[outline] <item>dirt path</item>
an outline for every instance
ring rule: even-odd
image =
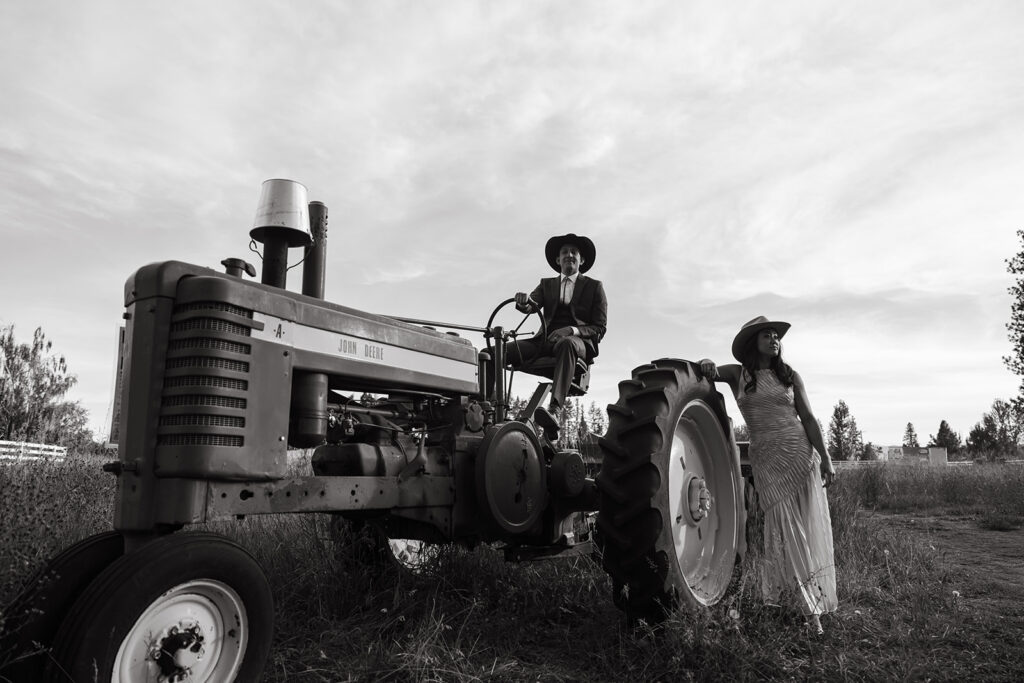
[[[997,531],[981,528],[975,519],[953,516],[923,516],[908,513],[880,515],[894,526],[911,532],[940,551],[953,572],[954,582],[957,576],[963,575],[961,595],[975,607],[991,610],[1007,618],[1019,618],[1024,624],[1024,529]]]

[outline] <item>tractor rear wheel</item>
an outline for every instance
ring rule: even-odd
[[[601,493],[597,538],[604,568],[613,577],[615,603],[633,620],[659,621],[683,602],[707,607],[718,602],[727,592],[738,555],[743,552],[745,512],[738,454],[723,398],[708,381],[700,378],[698,367],[686,360],[662,359],[634,369],[632,379],[619,383],[620,399],[608,408],[609,422],[606,434],[599,440],[604,460],[596,481]]]
[[[383,528],[373,521],[366,522],[349,520],[337,513],[331,516],[329,531],[330,537],[340,555],[346,560],[359,564],[377,568],[382,568],[389,565],[401,571],[417,574],[428,573],[436,566],[445,545],[417,539],[403,538],[389,538]]]
[[[180,533],[159,538],[118,559],[90,583],[71,609],[55,639],[54,657],[46,672],[46,681],[97,680],[128,683],[136,681],[259,681],[271,644],[273,628],[273,602],[268,582],[258,563],[245,549],[224,537],[210,533]]]

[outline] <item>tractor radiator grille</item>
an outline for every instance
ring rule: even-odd
[[[166,407],[195,406],[212,406],[245,410],[247,404],[246,399],[242,399],[233,397],[200,395],[179,395],[177,396],[165,396],[162,400],[162,405]]]
[[[182,376],[180,377],[170,377],[165,380],[164,384],[164,388],[196,387],[208,387],[232,389],[244,391],[248,389],[248,382],[243,380],[213,376]]]
[[[180,313],[198,311],[207,311],[212,310],[225,312],[242,317],[253,319],[253,311],[223,302],[194,302],[176,305],[175,313]]]
[[[251,332],[250,328],[230,321],[220,320],[213,318],[194,318],[172,323],[171,333],[195,330],[210,330],[235,334],[242,336],[250,336]]]
[[[242,447],[245,439],[241,436],[231,436],[212,434],[171,434],[158,436],[158,446],[213,446]]]
[[[249,363],[235,360],[216,357],[183,357],[179,358],[170,358],[167,363],[167,369],[172,369],[196,367],[211,368],[219,368],[235,372],[248,373],[249,369]]]
[[[245,445],[246,421],[251,365],[251,327],[243,323],[253,319],[253,311],[228,303],[216,301],[182,302],[175,307],[171,322],[157,440],[159,446],[240,448]]]
[[[172,415],[162,416],[160,420],[160,426],[193,426],[216,427],[231,427],[240,428],[244,427],[245,422],[243,417],[218,415]]]
[[[243,344],[220,339],[202,338],[189,338],[187,339],[173,340],[169,345],[169,351],[173,352],[177,351],[198,350],[214,350],[247,355],[251,353],[251,346],[248,344]]]

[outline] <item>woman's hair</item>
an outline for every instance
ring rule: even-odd
[[[744,387],[744,393],[750,393],[756,391],[757,377],[756,371],[758,358],[757,343],[757,335],[753,335],[744,346],[742,354],[742,366],[751,379]],[[787,387],[793,386],[794,382],[793,378],[794,372],[791,366],[783,360],[781,342],[779,354],[771,359],[769,366],[783,385]]]

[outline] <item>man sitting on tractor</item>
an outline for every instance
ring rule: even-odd
[[[563,407],[574,376],[578,360],[582,359],[589,365],[598,354],[599,343],[606,331],[607,317],[607,300],[602,283],[583,274],[592,267],[596,257],[596,248],[589,238],[570,234],[551,237],[544,246],[546,259],[559,276],[542,279],[531,294],[520,292],[515,295],[516,308],[524,313],[542,312],[547,327],[547,336],[543,339],[539,331],[533,338],[519,341],[508,349],[508,361],[514,367],[522,365],[523,359],[553,358],[555,362],[552,391],[548,411],[553,414]]]

